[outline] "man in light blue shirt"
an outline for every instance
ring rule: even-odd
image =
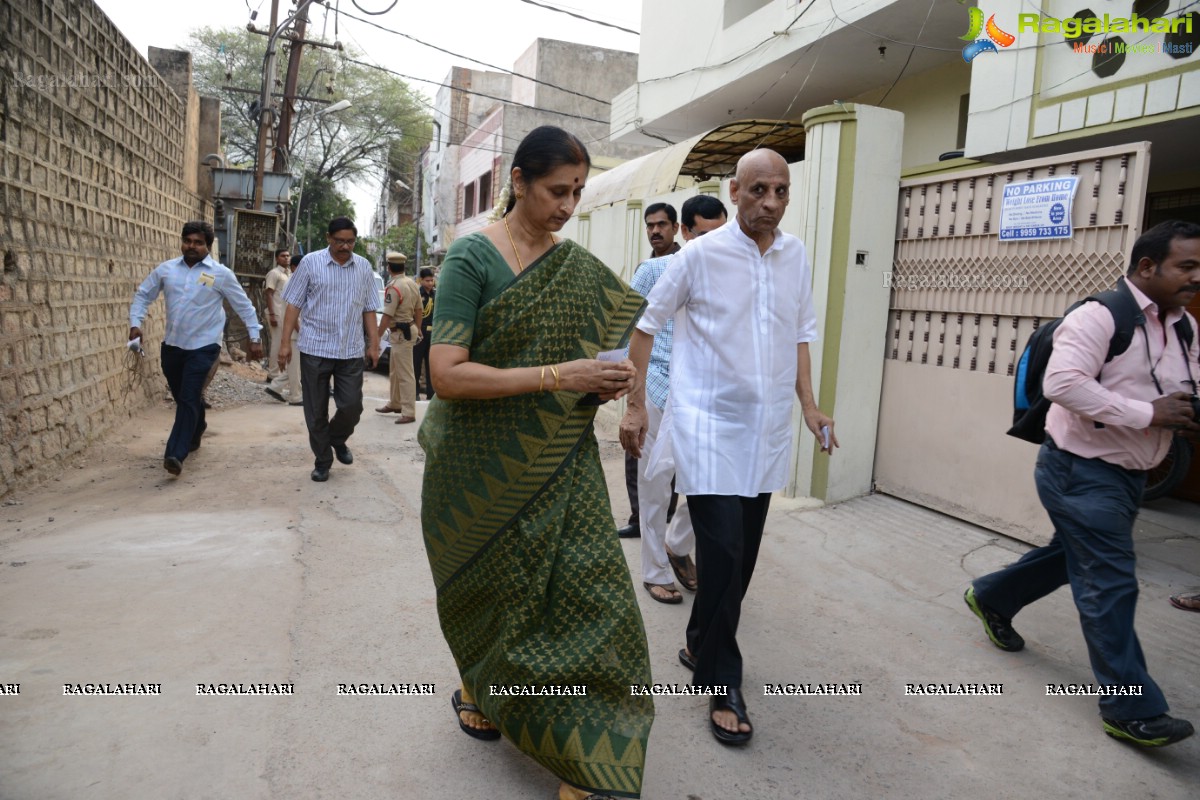
[[[279,368],[284,369],[292,357],[291,338],[302,313],[305,321],[297,341],[304,412],[315,463],[310,477],[317,482],[327,481],[334,456],[343,464],[353,463],[353,456],[346,443],[361,417],[365,334],[366,358],[373,368],[379,357],[376,313],[381,309],[373,271],[368,261],[353,252],[358,232],[350,218],[336,217],[328,225],[327,248],[303,257],[284,290],[283,298],[287,305],[278,356]],[[330,420],[328,409],[331,381],[336,412]]]
[[[681,602],[682,596],[671,580],[671,573],[687,590],[696,591],[698,584],[695,564],[691,556],[695,540],[687,503],[675,510],[674,517],[668,526],[669,507],[674,501],[674,469],[652,471],[647,468],[648,459],[639,459],[637,488],[642,545],[642,566],[644,586],[655,600],[669,604]],[[644,448],[648,453],[657,438],[669,390],[674,324],[673,318],[668,320],[653,338],[645,385],[647,424]],[[687,242],[725,225],[727,210],[719,199],[710,195],[697,195],[684,202],[680,214],[683,238]],[[631,281],[632,288],[647,298],[676,255],[671,254],[642,262]]]
[[[163,466],[172,475],[179,475],[189,453],[199,448],[206,425],[202,393],[206,376],[218,358],[226,318],[222,301],[227,300],[244,322],[250,335],[249,355],[252,360],[261,359],[260,326],[255,310],[233,272],[213,259],[209,253],[214,237],[213,227],[205,221],[191,221],[182,228],[181,258],[168,260],[157,266],[136,290],[130,310],[130,341],[142,339],[141,325],[151,304],[162,292],[167,306],[166,332],[160,349],[162,370],[176,404],[175,422],[167,442]]]

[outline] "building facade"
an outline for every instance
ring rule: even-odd
[[[637,80],[612,99],[611,135],[615,143],[672,144],[590,182],[571,234],[630,268],[643,254],[639,213],[646,204],[706,190],[724,198],[737,156],[756,146],[792,147],[793,200],[782,226],[807,242],[825,334],[813,362],[821,405],[839,420],[845,446],[831,467],[811,455],[812,441],[799,423],[792,491],[834,501],[876,488],[1030,541],[1043,542],[1050,534],[1032,491],[1034,447],[1003,435],[1011,420],[1012,366],[1031,330],[1082,296],[1111,284],[1124,272],[1131,244],[1144,229],[1169,216],[1200,221],[1200,161],[1194,155],[1200,115],[1200,21],[1189,0],[1120,0],[1095,13],[1060,0],[970,5],[915,0],[870,0],[856,4],[817,4],[796,0],[666,0],[644,4]],[[1005,186],[1066,178],[1073,194],[1061,232],[1045,238],[1000,239],[1006,216]],[[1200,499],[1200,476],[1195,470],[1180,495]],[[890,133],[884,140],[861,129],[867,124]]]

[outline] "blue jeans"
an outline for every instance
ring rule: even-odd
[[[1099,703],[1102,716],[1118,720],[1144,719],[1166,713],[1168,706],[1161,690],[1150,676],[1133,624],[1138,592],[1132,532],[1145,483],[1145,473],[1127,470],[1099,459],[1087,459],[1059,449],[1047,438],[1039,454],[1034,476],[1039,496],[1056,530],[1050,544],[1030,551],[1011,566],[976,580],[973,585],[979,603],[1010,619],[1024,607],[1069,582],[1071,588],[1096,681],[1099,686],[1142,686],[1142,695],[1101,697]]]
[[[219,356],[220,346],[215,343],[192,351],[164,344],[160,348],[162,370],[176,405],[176,416],[165,450],[164,458],[173,457],[183,462],[198,441],[206,426],[202,395],[204,382],[210,369]]]

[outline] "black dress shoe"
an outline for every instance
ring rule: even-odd
[[[344,444],[340,445],[334,445],[333,447],[336,459],[340,464],[348,465],[353,463],[353,456],[349,448]]]
[[[163,462],[163,468],[172,475],[177,476],[181,474],[182,470],[182,464],[180,460],[174,457],[166,457]]]
[[[640,538],[640,524],[635,523],[618,529],[617,533],[620,538]]]
[[[329,476],[329,468],[323,468],[317,467],[312,470],[310,478],[315,482],[324,482],[328,480]]]
[[[189,453],[197,451],[201,446],[201,440],[203,435],[207,428],[207,423],[203,422],[197,429],[194,434],[189,446]]]

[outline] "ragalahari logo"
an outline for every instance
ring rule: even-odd
[[[968,8],[969,22],[969,28],[967,33],[959,38],[969,43],[961,50],[965,62],[969,63],[980,54],[987,52],[998,52],[997,46],[1007,48],[1015,42],[1015,36],[1001,29],[996,23],[994,14],[986,19],[983,11],[977,7]],[[959,0],[960,4],[965,0]]]

